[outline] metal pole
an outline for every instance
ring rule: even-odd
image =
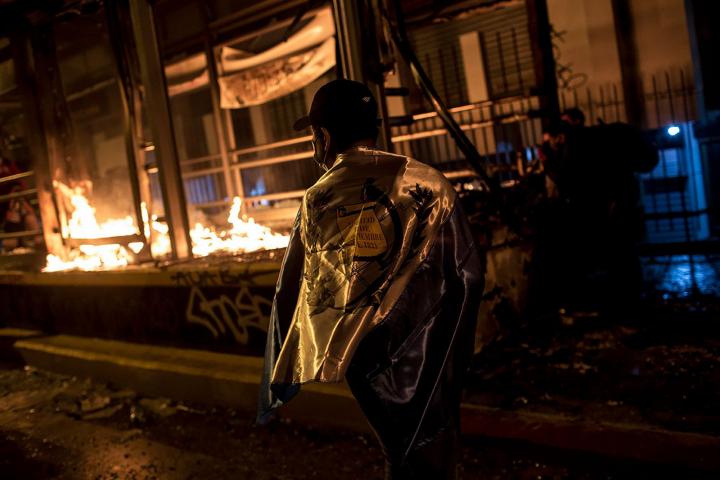
[[[218,75],[216,62],[215,51],[210,42],[209,33],[205,44],[205,52],[209,76],[209,80],[214,122],[217,133],[218,145],[220,151],[223,170],[223,176],[226,186],[226,193],[228,197],[233,197],[236,191],[232,180],[230,169],[230,162],[227,145],[227,127],[224,123],[220,106],[220,94],[218,82]]]
[[[185,196],[176,147],[169,102],[165,86],[164,72],[157,42],[152,9],[147,0],[130,0],[130,8],[133,32],[138,53],[149,121],[152,133],[159,172],[159,178],[162,192],[165,216],[168,225],[173,258],[186,258],[192,255]]]
[[[531,42],[535,73],[537,86],[540,92],[540,108],[544,113],[542,122],[547,123],[549,119],[559,117],[559,102],[555,60],[553,54],[553,50],[547,0],[526,0],[526,6],[528,18],[528,26]]]
[[[611,0],[614,20],[615,32],[621,68],[623,91],[627,119],[628,123],[641,127],[646,127],[646,108],[642,80],[639,67],[639,57],[635,35],[634,23],[628,0]]]
[[[365,2],[354,0],[333,0],[333,7],[336,30],[336,35],[342,70],[344,78],[364,83],[368,86],[376,97],[382,122],[377,143],[380,148],[386,150],[391,149],[391,144],[387,109],[384,90],[384,80],[381,73],[376,79],[369,75],[366,68],[368,64],[379,64],[379,55],[374,32],[375,20],[371,10]],[[369,35],[363,35],[363,29],[369,28],[373,34]],[[365,11],[361,8],[365,6]]]
[[[409,43],[405,26],[401,2],[399,0],[395,0],[394,5],[396,24],[390,27],[393,40],[398,51],[407,64],[416,83],[432,106],[455,142],[464,155],[471,166],[478,174],[488,190],[493,194],[499,193],[499,189],[494,178],[490,177],[485,168],[483,159],[475,147],[457,123],[450,112],[440,98],[431,80],[420,63]],[[386,20],[390,22],[389,17],[386,13]]]
[[[37,62],[32,60],[33,54],[28,36],[15,33],[11,39],[14,57],[16,78],[21,94],[28,134],[30,151],[33,159],[32,166],[34,172],[42,227],[42,232],[48,253],[65,258],[66,250],[60,232],[58,214],[53,196],[51,160],[40,107],[44,100],[38,82]]]
[[[123,118],[123,123],[128,169],[136,223],[139,232],[143,236],[145,229],[145,224],[142,212],[142,200],[138,170],[138,161],[136,157],[140,149],[135,134],[135,115],[133,97],[133,89],[130,63],[124,48],[122,25],[120,18],[121,13],[119,4],[115,0],[106,2],[105,6],[106,22],[110,36],[110,45],[115,56],[118,79],[118,87]],[[140,261],[148,261],[152,259],[150,246],[151,238],[145,238],[143,249],[138,255]]]
[[[357,0],[333,0],[337,39],[341,58],[342,71],[345,78],[361,82],[365,82],[365,76],[362,64],[362,44],[358,3]]]

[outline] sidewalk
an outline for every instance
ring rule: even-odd
[[[384,479],[382,454],[373,436],[352,430],[301,424],[286,417],[263,428],[253,425],[251,413],[223,407],[215,407],[150,396],[101,382],[58,374],[31,368],[7,368],[0,366],[0,464],[3,478],[30,480],[62,479],[67,480],[184,480],[193,479],[238,480],[378,480]],[[498,480],[577,479],[592,480],[654,478],[714,478],[712,473],[664,465],[641,463],[493,438],[465,437],[460,453],[459,480]]]
[[[38,368],[81,377],[89,376],[147,394],[206,404],[222,405],[248,411],[254,410],[261,365],[259,358],[83,338],[60,335],[19,340],[14,344],[28,364]],[[615,421],[581,412],[571,413],[514,406],[508,408],[480,402],[476,392],[472,391],[463,407],[463,430],[467,436],[524,441],[546,446],[615,457],[720,472],[720,436],[661,428],[656,425],[634,419]],[[335,426],[368,433],[368,428],[359,410],[346,387],[339,385],[310,385],[282,411],[282,416],[305,424]]]
[[[566,316],[532,324],[492,344],[475,359],[471,378],[468,382],[468,400],[473,403],[510,411],[524,411],[586,419],[603,423],[648,425],[664,430],[720,436],[720,323],[711,319],[695,320],[685,317],[650,317],[641,321],[618,321],[593,315]]]

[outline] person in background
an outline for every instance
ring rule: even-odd
[[[16,197],[6,200],[0,200],[0,231],[7,233],[15,233],[25,231],[39,231],[40,227],[34,210],[25,197]],[[0,197],[27,189],[25,182],[21,179],[2,181],[3,179],[22,172],[8,156],[3,154],[4,148],[0,148]],[[38,236],[34,238],[13,238],[3,239],[1,245],[3,251],[8,252],[19,247],[30,247],[35,246],[43,240]]]
[[[642,273],[636,248],[641,233],[641,218],[639,212],[639,194],[636,173],[652,169],[658,162],[658,152],[647,140],[642,131],[628,124],[614,123],[585,127],[582,123],[583,116],[570,112],[577,124],[572,124],[564,119],[552,123],[546,130],[541,155],[546,174],[556,186],[558,202],[554,206],[552,220],[544,223],[552,226],[552,233],[546,228],[540,246],[553,253],[538,261],[551,268],[556,290],[567,298],[588,300],[598,306],[615,308],[638,303],[642,281]],[[593,285],[582,282],[591,277],[605,280]]]
[[[4,154],[3,142],[0,140],[0,180],[1,180],[19,173],[20,171],[14,162],[10,160],[8,156]],[[17,186],[22,186],[23,185],[21,180],[14,180],[10,181],[0,181],[0,196],[7,195]],[[0,226],[5,218],[5,214],[9,206],[9,202],[0,201]]]
[[[308,115],[297,121],[296,130],[313,129],[314,158],[326,172],[305,194],[284,260],[271,313],[258,415],[259,424],[267,421],[275,408],[291,399],[305,382],[340,382],[345,379],[377,436],[387,460],[387,479],[455,479],[459,450],[461,388],[474,348],[475,328],[483,285],[484,258],[479,254],[454,189],[441,173],[415,160],[379,150],[375,145],[378,132],[378,107],[367,86],[348,80],[335,80],[318,89]]]
[[[585,121],[586,121],[584,112],[580,109],[576,107],[572,107],[564,110],[561,114],[561,120],[572,126],[579,127],[585,126]]]

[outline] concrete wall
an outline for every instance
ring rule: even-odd
[[[615,36],[611,0],[548,0],[550,20],[557,31],[566,32],[563,41],[555,41],[559,48],[559,63],[571,66],[574,72],[588,75],[587,86],[621,82],[620,67]],[[683,69],[687,80],[691,83],[691,57],[684,4],[684,0],[630,0],[630,7],[634,23],[641,76],[648,81],[653,74],[658,75],[671,70],[675,80],[678,69]]]
[[[633,17],[635,29],[635,34],[638,51],[639,68],[646,87],[646,91],[649,91],[652,75],[661,76],[667,71],[672,73],[673,82],[678,82],[678,70],[682,69],[686,76],[686,80],[692,81],[692,64],[688,30],[684,4],[684,0],[631,0],[630,6]]]
[[[610,83],[621,83],[620,68],[610,0],[548,0],[550,21],[557,32],[565,32],[562,42],[558,39],[554,40],[559,53],[558,63],[570,66],[575,73],[588,75],[587,86],[603,85]]]
[[[272,262],[243,264],[231,261],[215,269],[202,264],[187,266],[181,269],[132,269],[121,271],[36,273],[0,272],[0,326],[38,330],[45,332],[169,346],[198,348],[212,351],[253,355],[263,355],[272,302],[280,264]]]

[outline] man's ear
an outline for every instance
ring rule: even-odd
[[[320,127],[320,132],[319,132],[323,139],[323,157],[321,161],[328,169],[332,162],[328,159],[334,159],[335,155],[334,149],[334,145],[332,143],[332,138],[328,130],[324,127]]]
[[[330,144],[331,138],[329,131],[324,127],[320,127],[320,131],[323,137],[324,143],[326,146]]]
[[[333,142],[333,139],[330,133],[325,127],[320,128],[323,138],[324,142],[325,154],[325,162],[329,158],[334,158],[337,152],[335,150],[335,146]]]

